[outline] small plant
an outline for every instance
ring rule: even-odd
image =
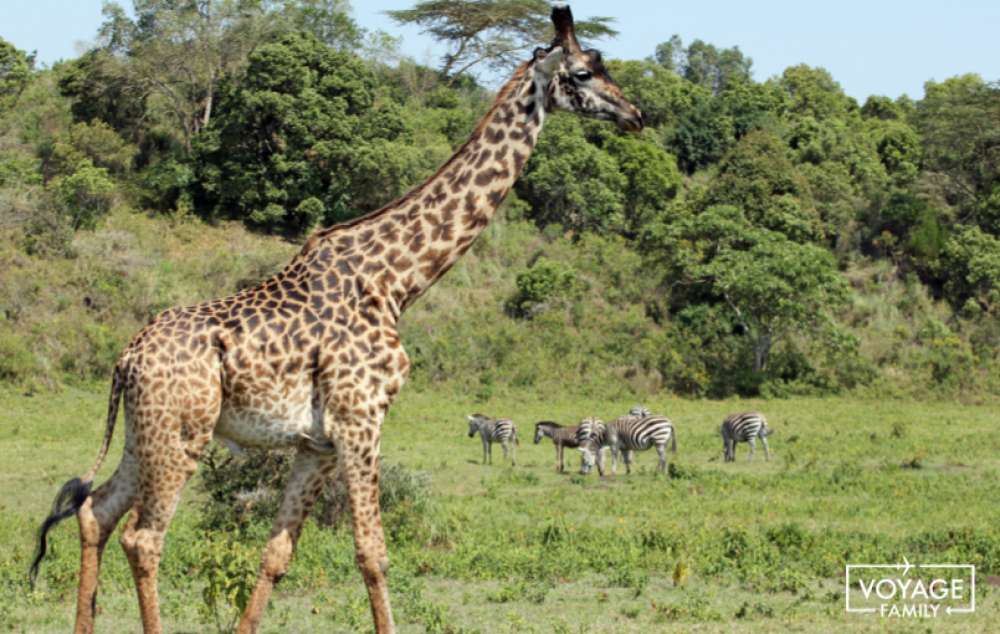
[[[904,469],[911,469],[915,470],[923,468],[923,463],[924,457],[922,453],[918,453],[913,456],[903,461],[901,467]]]
[[[248,546],[237,540],[232,540],[224,536],[206,542],[198,560],[199,576],[207,581],[202,593],[202,603],[199,607],[204,622],[214,624],[218,632],[230,632],[244,609],[252,593],[256,579],[259,554],[256,549]]]
[[[897,421],[893,423],[890,431],[890,435],[892,438],[899,439],[906,437],[908,431],[908,427],[905,423]]]

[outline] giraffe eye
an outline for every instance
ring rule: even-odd
[[[582,71],[578,71],[574,73],[574,79],[579,82],[584,82],[590,80],[592,77],[592,72],[584,70]]]

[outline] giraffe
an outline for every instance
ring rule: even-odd
[[[556,35],[548,48],[539,48],[514,73],[467,141],[434,175],[399,199],[368,215],[315,232],[283,270],[257,286],[223,299],[168,310],[154,318],[127,346],[114,367],[104,438],[94,467],[63,485],[39,533],[39,549],[30,571],[33,581],[46,550],[46,534],[54,524],[72,515],[78,516],[81,553],[75,632],[93,632],[99,568],[105,545],[123,515],[131,510],[120,538],[134,577],[144,633],[161,633],[156,575],[166,532],[182,490],[212,438],[242,446],[297,449],[292,470],[261,559],[256,585],[236,630],[245,634],[257,629],[275,583],[287,572],[302,525],[325,482],[338,477],[348,493],[357,563],[368,593],[375,629],[380,633],[395,631],[387,586],[388,561],[378,502],[380,430],[387,409],[404,383],[410,366],[396,327],[401,314],[463,255],[488,223],[525,165],[539,135],[546,113],[560,109],[615,122],[626,131],[642,130],[641,112],[626,100],[608,74],[597,51],[582,49],[575,37],[571,9],[558,5],[551,13]],[[122,459],[111,478],[92,491],[93,480],[109,449],[120,402],[124,402],[125,440]]]

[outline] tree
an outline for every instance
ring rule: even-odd
[[[995,236],[1000,236],[1000,84],[988,84],[976,75],[963,75],[939,83],[929,82],[925,85],[925,97],[917,105],[916,122],[923,141],[925,170],[931,174],[931,180],[939,183],[946,201],[962,210],[963,221],[974,223]]]
[[[624,224],[625,192],[628,182],[612,156],[597,146],[587,142],[581,121],[575,117],[556,114],[548,118],[546,134],[542,136],[526,167],[524,175],[515,185],[518,195],[531,205],[530,217],[540,228],[554,223],[577,233],[589,230],[606,231],[622,231]]]
[[[755,226],[741,210],[729,205],[716,205],[697,213],[686,213],[669,221],[654,223],[647,244],[651,260],[663,274],[663,284],[675,322],[699,342],[712,375],[741,384],[743,389],[756,390],[767,377],[775,347],[799,337],[818,349],[836,344],[838,330],[831,314],[847,299],[847,287],[828,251],[820,246],[795,242],[779,232]],[[745,374],[741,370],[749,371],[749,384],[735,377]],[[732,385],[714,390],[720,394],[732,391]]]
[[[788,157],[786,146],[774,135],[764,131],[756,131],[747,135],[720,161],[718,177],[713,180],[707,192],[707,202],[714,205],[723,204],[739,207],[753,225],[780,232],[799,243],[822,237],[822,225],[814,205],[809,184]]]
[[[605,149],[617,162],[619,171],[626,178],[622,234],[634,240],[652,220],[663,211],[680,190],[682,178],[674,158],[656,144],[644,138],[632,136],[614,135],[605,144]]]
[[[131,82],[139,84],[152,98],[146,107],[161,111],[165,117],[172,120],[185,150],[190,150],[192,137],[211,121],[218,81],[244,63],[247,53],[260,41],[267,29],[262,3],[251,0],[134,0],[135,21],[125,18],[120,7],[112,3],[106,4],[104,10],[106,21],[101,30],[110,51],[126,55],[130,62],[127,69]]]
[[[962,226],[946,241],[941,258],[941,267],[946,273],[945,293],[957,308],[969,307],[977,311],[1000,317],[1000,240],[975,226]]]
[[[21,93],[29,81],[33,67],[34,56],[26,54],[2,38],[0,38],[0,110],[10,107]]]
[[[442,58],[442,74],[453,79],[482,64],[493,70],[503,70],[520,63],[526,51],[538,45],[552,40],[549,3],[544,0],[425,0],[416,4],[412,9],[390,11],[386,12],[397,24],[422,26],[425,32],[447,45],[449,50]],[[594,17],[575,22],[575,33],[582,41],[616,36],[617,32],[609,25],[613,20],[607,17]]]
[[[829,252],[814,245],[796,243],[779,234],[762,233],[751,247],[745,250],[725,249],[704,270],[704,274],[710,279],[713,290],[723,297],[736,322],[740,324],[751,342],[754,374],[765,371],[774,343],[791,333],[819,333],[831,318],[829,310],[847,300],[846,283],[836,270],[834,261]]]
[[[686,49],[679,35],[674,34],[668,41],[657,45],[654,58],[663,67],[708,90],[713,94],[717,94],[736,83],[750,82],[752,74],[752,59],[744,55],[737,46],[727,49],[722,49],[696,38]]]
[[[238,217],[259,228],[298,236],[318,222],[332,223],[345,220],[383,204],[415,179],[413,154],[405,142],[406,129],[400,108],[391,102],[375,103],[375,77],[358,57],[326,46],[310,33],[289,34],[275,42],[261,45],[250,55],[245,71],[229,78],[220,86],[218,114],[194,144],[198,170],[196,203],[205,215]]]
[[[279,14],[289,21],[290,30],[309,32],[326,45],[342,50],[351,51],[360,47],[364,32],[349,14],[351,9],[349,0],[284,0]]]

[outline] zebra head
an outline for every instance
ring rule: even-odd
[[[581,420],[576,435],[582,459],[581,462],[581,474],[587,474],[593,469],[598,453],[601,449],[601,444],[600,439],[604,435],[606,428],[605,424],[599,419],[595,417],[588,417]]]
[[[480,414],[467,415],[469,427],[468,435],[470,438],[476,436],[475,435],[479,430],[481,425],[484,421],[486,417]]]
[[[546,436],[546,430],[550,430],[555,424],[549,421],[540,421],[536,423],[535,427],[534,444],[538,444],[541,442],[542,438]]]

